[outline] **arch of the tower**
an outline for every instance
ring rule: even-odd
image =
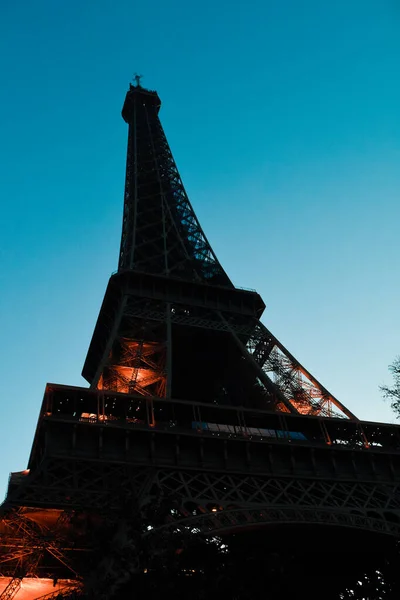
[[[183,533],[191,531],[207,537],[218,536],[223,536],[235,533],[242,533],[247,531],[272,527],[276,530],[280,526],[285,526],[289,525],[301,528],[304,534],[307,535],[307,529],[318,527],[340,530],[351,530],[383,536],[389,536],[400,540],[400,513],[393,511],[366,511],[350,509],[344,510],[337,509],[301,507],[294,508],[289,506],[262,506],[255,508],[233,508],[226,510],[221,510],[209,504],[202,514],[187,516],[159,527],[154,531],[167,530],[181,531]]]
[[[147,499],[160,497],[168,508],[161,529],[188,531],[192,529],[203,535],[209,536],[280,525],[294,525],[304,527],[318,526],[357,530],[400,539],[400,508],[396,485],[389,490],[388,486],[379,483],[316,479],[296,477],[288,478],[259,476],[240,474],[162,470],[156,472]],[[386,494],[386,501],[382,502],[382,494]]]

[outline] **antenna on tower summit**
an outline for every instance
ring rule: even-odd
[[[137,87],[141,87],[140,81],[143,76],[144,75],[140,75],[136,73],[135,72],[133,79],[135,80],[136,84]]]

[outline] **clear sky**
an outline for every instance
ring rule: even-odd
[[[191,201],[215,252],[235,284],[258,289],[268,306],[262,320],[285,346],[360,419],[394,421],[390,408],[381,398],[378,385],[391,380],[386,367],[400,352],[399,300],[400,144],[400,6],[397,0],[200,0],[138,1],[130,0],[3,0],[0,11],[0,193],[2,210],[0,319],[2,388],[0,408],[0,498],[4,493],[9,472],[26,466],[46,381],[85,386],[80,374],[109,275],[116,269],[121,225],[127,128],[119,113],[133,72],[144,73],[143,85],[158,91],[162,101],[161,119]]]

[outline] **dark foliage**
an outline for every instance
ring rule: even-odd
[[[400,418],[400,357],[397,357],[389,367],[389,371],[393,374],[393,384],[391,387],[385,385],[380,388],[383,393],[384,398],[389,400],[392,408],[397,415],[397,418]]]

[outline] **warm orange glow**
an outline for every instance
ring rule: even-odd
[[[113,368],[119,375],[121,379],[129,382],[133,381],[141,385],[148,385],[159,379],[160,375],[156,373],[152,370],[141,368],[134,368],[122,366],[118,366]]]
[[[120,341],[120,350],[116,352],[116,356],[110,355],[110,361],[98,382],[97,389],[110,389],[120,393],[138,393],[145,396],[155,396],[164,397],[166,385],[165,362],[165,345],[160,343],[134,340],[123,338]]]
[[[81,419],[97,420],[97,415],[93,413],[89,413],[85,412],[81,413]]]
[[[100,376],[97,386],[97,389],[101,390],[104,389],[103,379],[103,375]]]
[[[164,374],[151,369],[126,367],[120,365],[118,366],[113,366],[112,369],[116,376],[115,391],[126,393],[138,392],[144,395],[153,395],[146,392],[145,388],[155,383],[165,380]]]
[[[20,588],[17,593],[13,596],[13,600],[34,600],[47,594],[57,592],[63,589],[67,590],[70,585],[72,587],[74,582],[67,580],[59,580],[54,587],[53,579],[37,578],[31,578],[27,577],[22,580]],[[10,578],[4,577],[0,577],[0,596],[10,581]]]
[[[301,401],[293,399],[289,399],[292,406],[296,409],[299,414],[306,415],[318,414],[319,411],[316,408],[315,411],[311,405],[307,402],[305,401]]]

